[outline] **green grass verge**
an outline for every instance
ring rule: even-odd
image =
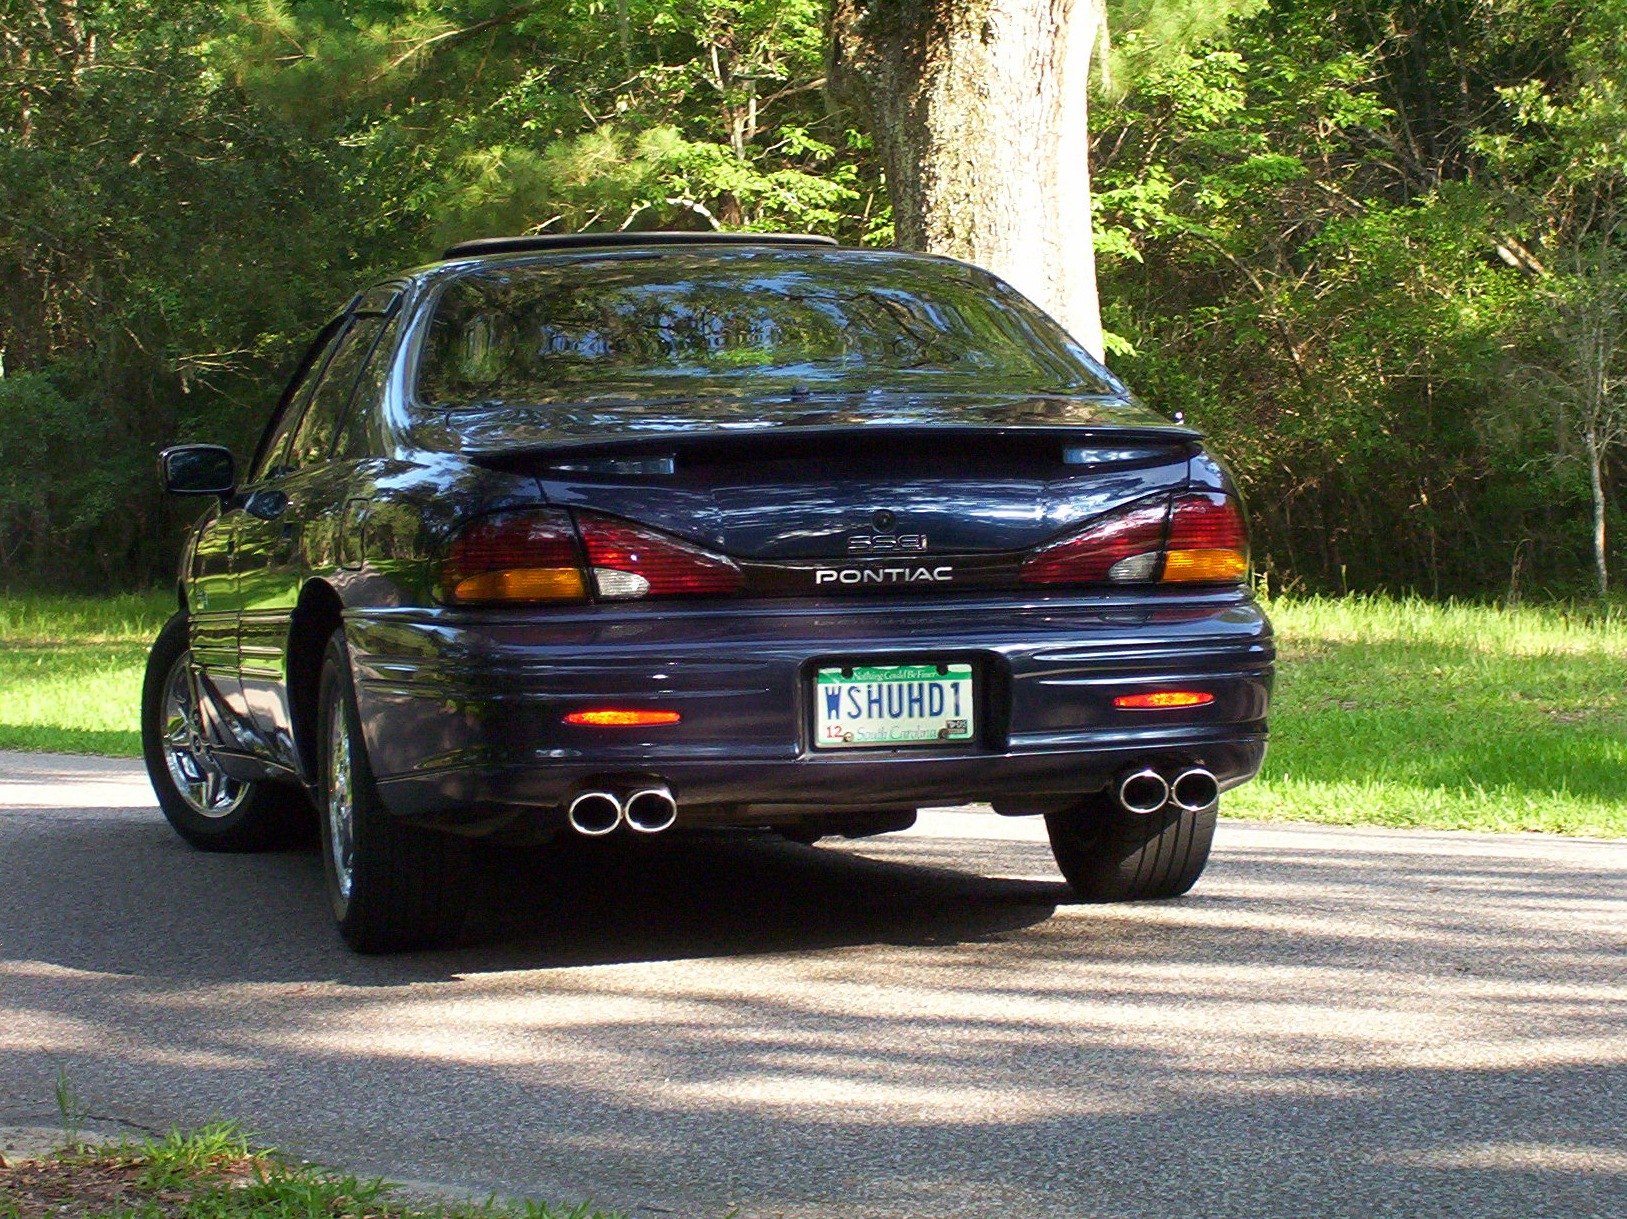
[[[0,596],[0,749],[74,752],[139,757],[139,699],[147,649],[175,607],[172,592],[99,598],[26,596]]]
[[[1223,810],[1230,816],[1351,824],[1627,836],[1627,621],[1582,609],[1538,608],[1513,610],[1377,598],[1278,601],[1268,607],[1279,634],[1280,657],[1268,760],[1259,780],[1228,795]]]
[[[1269,755],[1261,779],[1228,795],[1224,810],[1231,816],[1336,823],[1627,836],[1627,618],[1562,607],[1506,609],[1376,598],[1280,600],[1269,605],[1281,649]],[[139,755],[138,700],[146,648],[171,610],[167,595],[108,598],[0,598],[0,748]]]
[[[221,1124],[188,1134],[174,1133],[166,1139],[95,1147],[73,1144],[51,1157],[0,1169],[0,1219],[620,1219],[615,1215],[588,1207],[560,1208],[537,1202],[413,1204],[395,1199],[392,1185],[288,1160],[272,1151],[253,1151],[235,1126]]]

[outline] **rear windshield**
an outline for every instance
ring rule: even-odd
[[[422,404],[442,407],[550,404],[621,398],[676,398],[789,390],[864,392],[875,388],[1115,395],[1124,391],[1054,322],[996,278],[958,263],[855,252],[832,255],[774,249],[598,258],[564,264],[506,264],[477,271],[451,282],[439,298],[419,365],[416,398]]]

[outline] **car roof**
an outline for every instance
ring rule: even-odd
[[[813,246],[836,247],[840,244],[833,238],[821,235],[781,233],[648,231],[644,232],[609,232],[481,238],[454,244],[441,255],[446,260],[505,254],[605,248],[631,248],[682,245],[765,246]]]

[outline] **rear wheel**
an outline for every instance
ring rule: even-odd
[[[178,612],[162,629],[150,652],[143,687],[141,722],[144,762],[162,812],[179,835],[198,849],[222,852],[248,852],[288,845],[298,840],[309,812],[301,792],[291,785],[234,779],[224,773],[210,751],[201,716],[197,679],[192,671],[187,618]]]
[[[342,936],[358,952],[389,952],[430,946],[452,940],[461,928],[467,900],[469,841],[402,822],[386,809],[379,795],[363,739],[343,632],[338,630],[329,641],[320,678],[318,729],[321,760],[319,792],[324,866],[330,902]]]
[[[1203,871],[1210,851],[1218,810],[1218,799],[1205,808],[1190,813],[1170,804],[1157,813],[1142,815],[1121,808],[1108,792],[1094,794],[1079,805],[1045,816],[1053,853],[1060,870],[1081,899],[1090,902],[1113,902],[1176,897],[1188,891]]]

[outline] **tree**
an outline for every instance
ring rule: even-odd
[[[1614,241],[1620,223],[1611,226],[1588,250],[1575,252],[1574,267],[1550,286],[1556,356],[1551,366],[1537,370],[1536,382],[1546,390],[1566,429],[1581,440],[1581,459],[1587,472],[1592,512],[1592,535],[1596,597],[1602,602],[1607,598],[1609,579],[1608,569],[1606,472],[1610,456],[1627,438],[1627,265]]]
[[[214,440],[247,451],[292,364],[330,310],[373,276],[432,257],[454,240],[496,233],[630,227],[809,229],[861,243],[891,231],[868,141],[838,125],[821,99],[824,0],[549,0],[371,0],[340,4],[260,0],[0,0],[0,580],[100,587],[168,578],[182,517],[197,505],[163,498],[151,473],[154,450],[179,440]]]
[[[616,0],[613,21],[603,0],[516,4],[501,0],[376,0],[362,21],[355,6],[285,5],[258,1],[233,10],[223,56],[257,99],[305,124],[320,124],[348,143],[390,148],[414,146],[412,208],[435,218],[426,254],[465,237],[505,233],[664,228],[798,229],[864,240],[881,220],[853,145],[857,135],[836,125],[821,105],[823,0]]]
[[[161,578],[174,567],[173,525],[196,505],[166,504],[151,473],[155,449],[185,437],[247,444],[275,397],[274,380],[326,310],[354,286],[362,207],[328,153],[260,113],[209,66],[204,47],[219,18],[207,0],[43,0],[39,4],[0,3],[0,407],[0,575],[88,586]]]
[[[1576,371],[1555,333],[1557,274],[1596,239],[1611,201],[1627,198],[1622,132],[1627,130],[1619,68],[1627,42],[1627,3],[1617,0],[1473,4],[1465,0],[1280,0],[1234,17],[1185,52],[1131,65],[1126,95],[1092,115],[1097,250],[1107,326],[1134,345],[1120,367],[1149,399],[1181,410],[1216,437],[1251,498],[1259,556],[1277,578],[1305,586],[1483,594],[1508,586],[1511,567],[1537,588],[1571,594],[1592,574],[1589,495],[1580,426],[1555,427],[1559,395],[1518,372],[1536,366],[1563,378]],[[1139,48],[1130,0],[1115,0],[1115,43]],[[1599,481],[1609,489],[1612,459],[1606,448]],[[1621,514],[1610,502],[1603,512],[1614,532]]]
[[[1608,593],[1607,500],[1608,466],[1613,453],[1627,438],[1627,161],[1627,92],[1621,87],[1619,65],[1627,44],[1627,2],[1604,0],[1586,10],[1566,46],[1569,74],[1555,83],[1531,80],[1498,91],[1516,120],[1513,133],[1481,140],[1481,153],[1496,173],[1528,240],[1506,239],[1496,249],[1501,260],[1542,281],[1551,313],[1549,357],[1536,374],[1560,416],[1561,435],[1578,437],[1588,479],[1595,591],[1602,602]]]
[[[1104,353],[1092,238],[1087,118],[1087,76],[1103,25],[1102,0],[834,0],[830,24],[829,91],[863,116],[880,154],[893,207],[897,244],[964,259],[990,268],[1049,311],[1099,358]]]

